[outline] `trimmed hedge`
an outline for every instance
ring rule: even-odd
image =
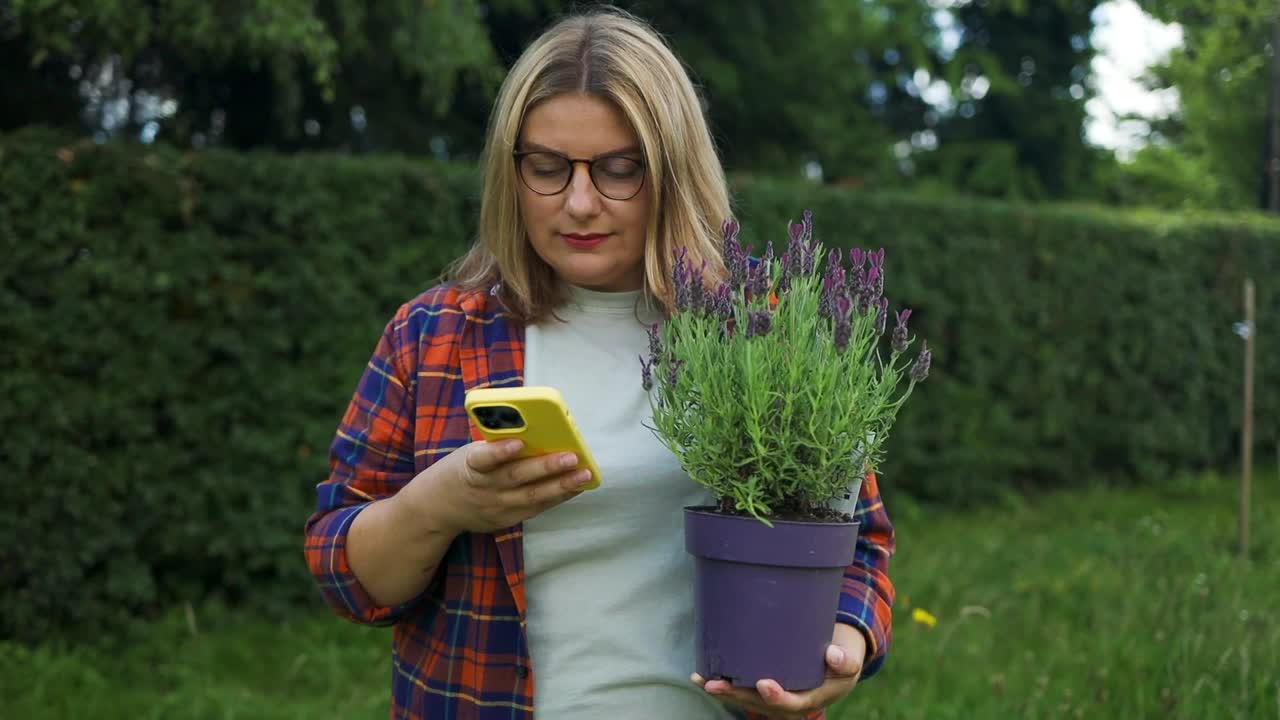
[[[428,286],[469,241],[479,204],[472,170],[395,157],[287,156],[94,145],[37,129],[0,137],[0,359],[3,486],[12,500],[0,519],[0,637],[34,640],[57,628],[108,629],[171,604],[214,594],[274,611],[316,599],[301,558],[301,525],[313,505],[312,486],[326,474],[327,444],[383,325],[399,304]],[[1232,333],[1244,273],[1258,277],[1260,325],[1279,314],[1280,298],[1268,281],[1280,271],[1280,223],[1258,219],[1158,216],[1068,207],[1046,208],[812,188],[806,185],[750,180],[735,187],[747,242],[784,238],[786,220],[811,207],[819,234],[832,244],[888,247],[888,293],[917,309],[912,324],[934,347],[934,373],[901,414],[882,481],[886,491],[957,501],[982,498],[1012,486],[1045,487],[1104,479],[1158,481],[1178,470],[1230,464],[1238,444],[1241,343]],[[1278,369],[1265,334],[1259,339],[1258,447],[1274,446],[1276,399],[1266,386]]]
[[[1280,277],[1280,221],[1256,216],[1188,216],[1076,206],[1021,206],[994,202],[831,191],[817,193],[792,185],[757,182],[742,192],[744,216],[774,219],[799,206],[813,207],[818,230],[855,243],[887,247],[887,294],[915,308],[911,324],[934,348],[934,373],[901,412],[889,448],[884,485],[954,502],[987,497],[1003,488],[1027,489],[1099,482],[1159,482],[1180,471],[1230,466],[1239,456],[1243,345],[1231,328],[1242,316],[1243,277],[1256,278],[1259,326],[1280,315],[1280,296],[1272,278]],[[1267,387],[1280,370],[1265,333],[1257,341],[1255,447],[1277,447],[1277,397]]]

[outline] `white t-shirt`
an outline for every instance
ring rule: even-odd
[[[648,355],[647,325],[661,319],[656,304],[646,306],[642,292],[601,293],[573,287],[572,302],[551,319],[526,329],[525,384],[550,385],[562,394],[600,468],[602,485],[524,523],[524,558],[529,647],[535,681],[535,716],[554,720],[650,718],[721,719],[732,717],[726,708],[688,680],[694,666],[692,559],[684,549],[683,506],[710,503],[710,493],[692,481],[646,425],[652,426],[649,399],[642,387],[640,358]]]

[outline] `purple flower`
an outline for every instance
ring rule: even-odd
[[[689,308],[696,312],[702,312],[706,306],[705,270],[708,262],[704,259],[698,272],[691,274],[690,280],[689,299]]]
[[[777,286],[779,292],[786,292],[790,286],[790,278],[792,271],[792,252],[790,248],[784,252],[780,259],[781,269]]]
[[[741,287],[746,279],[747,258],[749,251],[745,251],[738,238],[740,227],[736,220],[726,220],[722,225],[722,232],[724,236],[724,261],[734,288]]]
[[[860,267],[854,267],[847,273],[845,284],[844,293],[851,298],[856,300],[862,296],[864,292],[864,283],[866,271]]]
[[[648,329],[648,333],[649,351],[651,362],[655,362],[660,355],[662,350],[660,332],[660,327],[658,323],[652,323]]]
[[[821,317],[834,317],[834,301],[836,294],[833,283],[833,278],[829,275],[823,279],[823,291],[820,297],[818,312]]]
[[[806,262],[806,258],[807,250],[803,242],[798,240],[793,242],[789,248],[788,253],[789,264],[787,268],[787,273],[792,277],[797,277],[803,275]]]
[[[859,283],[859,293],[854,297],[859,315],[864,315],[868,313],[874,303],[878,305],[878,298],[873,297],[874,281],[873,274],[877,271],[873,268],[861,270],[861,277]]]
[[[868,251],[867,255],[873,267],[883,270],[883,266],[885,257],[885,250],[882,246],[878,251],[872,252]]]
[[[913,311],[909,309],[905,309],[897,313],[895,329],[892,334],[891,343],[891,348],[894,353],[902,353],[907,349],[908,341],[908,329],[907,324],[909,318]]]
[[[673,388],[677,385],[679,376],[679,368],[684,362],[673,357],[668,364],[668,371],[666,380],[668,386]]]
[[[770,332],[772,324],[772,315],[768,310],[751,311],[748,316],[747,338],[766,335]]]
[[[823,282],[823,290],[819,303],[819,314],[823,317],[834,317],[836,306],[836,299],[846,292],[845,270],[840,264],[840,252],[833,249],[829,257],[825,276]]]
[[[842,267],[842,254],[840,250],[836,248],[832,248],[828,253],[826,268],[827,274],[833,273],[834,269]]]
[[[721,283],[717,289],[711,301],[709,312],[722,317],[731,317],[733,312],[732,301],[733,288],[727,283]]]
[[[836,315],[835,320],[838,322],[844,320],[848,320],[850,312],[852,308],[852,302],[847,296],[841,295],[836,298]]]
[[[790,261],[783,271],[793,276],[814,273],[816,265],[816,249],[817,243],[813,239],[812,211],[807,210],[803,212],[801,223],[788,222],[788,228],[791,241],[788,251]]]
[[[642,355],[640,359],[642,367],[642,385],[644,390],[647,391],[651,390],[653,386],[652,370],[653,364],[651,361],[647,361]]]
[[[805,228],[805,238],[808,242],[808,246],[806,254],[806,261],[805,272],[811,274],[816,270],[816,258],[819,241],[814,237],[812,215],[812,211],[806,209],[803,213],[803,221]]]
[[[674,253],[675,258],[673,270],[673,281],[675,288],[677,310],[682,311],[689,308],[691,300],[690,292],[691,270],[688,266],[686,248],[677,248]]]
[[[791,242],[789,247],[793,248],[801,244],[804,240],[804,231],[805,229],[803,223],[795,223],[788,221],[788,229]]]
[[[887,322],[889,302],[887,298],[880,298],[875,325],[875,333],[879,336],[883,335],[885,331]]]
[[[847,347],[851,336],[852,327],[852,323],[847,315],[843,315],[837,318],[833,335],[833,341],[836,348],[842,351]]]
[[[769,279],[768,270],[764,263],[758,263],[748,272],[747,293],[751,298],[759,298],[767,296],[769,288]]]
[[[927,342],[923,342],[921,351],[912,365],[909,372],[910,378],[913,382],[921,382],[927,378],[930,369],[931,361],[931,352],[928,347]]]
[[[853,248],[848,252],[852,270],[856,271],[860,270],[864,262],[863,251],[861,248]]]
[[[721,233],[724,237],[724,242],[729,242],[737,240],[737,231],[740,231],[741,225],[737,224],[737,220],[732,218],[724,218],[724,222],[721,225]]]

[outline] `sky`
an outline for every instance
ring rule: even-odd
[[[1114,150],[1123,159],[1143,145],[1146,128],[1143,123],[1119,122],[1117,114],[1136,113],[1149,117],[1163,117],[1178,107],[1177,91],[1149,92],[1137,82],[1146,68],[1162,59],[1182,43],[1182,29],[1178,24],[1167,25],[1146,15],[1133,0],[1107,0],[1095,10],[1092,40],[1097,53],[1092,65],[1096,95],[1087,105],[1086,135],[1091,143]]]

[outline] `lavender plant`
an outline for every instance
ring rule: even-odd
[[[830,503],[855,492],[865,472],[875,469],[899,408],[929,372],[931,354],[926,344],[910,359],[909,308],[892,313],[884,292],[885,252],[859,249],[827,251],[814,235],[811,212],[805,211],[802,222],[789,224],[788,246],[778,258],[771,243],[760,259],[738,241],[739,225],[731,219],[722,226],[727,278],[713,282],[681,252],[674,259],[676,310],[666,322],[650,327],[649,358],[641,358],[643,387],[650,391],[655,435],[673,452],[693,479],[713,491],[722,511],[748,514],[770,525],[769,517],[831,518]],[[885,332],[889,332],[887,361],[882,352]]]

